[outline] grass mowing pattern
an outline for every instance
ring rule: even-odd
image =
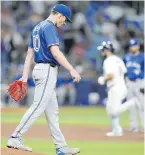
[[[61,107],[60,110],[60,115],[59,113],[60,119],[60,124],[69,124],[73,125],[73,124],[77,125],[81,125],[98,126],[110,126],[110,123],[108,117],[106,113],[105,108],[95,107]],[[23,113],[2,113],[1,119],[2,123],[9,124],[18,124],[23,115]],[[129,119],[128,112],[124,113],[120,116],[120,121],[122,126],[128,127],[129,123]],[[45,116],[43,115],[34,123],[41,125],[46,124]]]

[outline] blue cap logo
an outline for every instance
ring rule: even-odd
[[[131,39],[129,42],[129,46],[134,46],[139,45],[139,41],[135,39]]]
[[[57,4],[53,7],[52,11],[54,11],[60,13],[65,16],[68,22],[72,22],[70,18],[71,16],[71,11],[66,5],[62,4]]]

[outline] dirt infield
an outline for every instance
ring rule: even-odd
[[[61,129],[64,135],[67,140],[71,140],[90,141],[119,141],[138,142],[143,142],[144,138],[144,137],[143,133],[140,132],[136,133],[132,133],[127,130],[129,129],[124,129],[124,136],[122,137],[106,137],[105,134],[106,132],[111,131],[111,126],[110,128],[106,127],[91,126],[79,125],[60,125]],[[28,131],[25,135],[26,138],[34,138],[41,139],[50,140],[51,138],[49,134],[49,129],[48,131],[47,125],[33,125]],[[16,126],[17,125],[9,124],[1,124],[1,136],[4,137],[9,137],[14,130]],[[19,113],[23,113],[27,110],[24,108],[2,108],[1,111],[3,113],[12,112],[10,113],[15,113],[15,112]]]
[[[62,131],[67,140],[71,140],[86,141],[118,141],[139,142],[143,142],[143,133],[139,132],[140,133],[132,133],[126,130],[128,129],[125,129],[124,132],[124,136],[122,137],[107,137],[106,138],[105,133],[111,130],[111,128],[105,127],[94,127],[90,126],[70,125],[62,125],[61,128]],[[51,138],[49,134],[49,130],[48,130],[47,126],[43,125],[33,125],[28,131],[25,135],[26,138],[30,138],[50,140]],[[17,125],[2,124],[1,129],[2,129],[1,136],[4,137],[9,137],[14,130],[16,126]]]

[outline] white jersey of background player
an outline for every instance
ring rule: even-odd
[[[112,132],[109,132],[105,135],[110,136],[121,136],[123,135],[123,131],[119,123],[119,119],[118,115],[123,112],[125,111],[132,106],[136,104],[134,101],[136,99],[131,99],[127,102],[124,104],[122,104],[123,98],[124,100],[127,95],[127,88],[125,84],[124,78],[124,74],[128,71],[127,70],[124,63],[121,58],[113,54],[114,50],[113,45],[110,43],[112,42],[103,42],[101,46],[98,47],[98,50],[100,50],[102,54],[102,56],[106,57],[103,64],[103,72],[104,72],[103,76],[99,77],[98,79],[98,83],[102,85],[106,82],[108,90],[108,98],[106,106],[106,109],[112,124]]]

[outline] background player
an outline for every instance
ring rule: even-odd
[[[68,148],[65,140],[60,130],[58,120],[58,106],[55,89],[57,78],[58,71],[58,67],[61,65],[69,71],[72,77],[74,82],[79,82],[81,78],[79,74],[66,59],[62,52],[60,51],[59,46],[59,40],[57,32],[56,27],[60,27],[66,23],[66,21],[71,22],[70,17],[71,13],[70,9],[66,6],[62,4],[56,4],[51,13],[49,17],[35,26],[32,32],[28,50],[24,65],[23,74],[21,79],[23,82],[27,82],[29,73],[33,58],[34,57],[36,64],[33,70],[33,78],[35,82],[35,91],[33,104],[31,106],[27,111],[23,117],[20,123],[8,141],[7,147],[26,150],[28,151],[32,151],[32,149],[26,146],[24,146],[21,140],[23,135],[31,126],[38,117],[44,112],[47,120],[49,129],[53,140],[56,147],[56,153],[62,155],[71,154],[69,155],[80,153],[80,149],[76,148],[74,149]]]
[[[139,51],[140,46],[139,41],[135,39],[131,39],[129,42],[129,47],[130,52],[124,56],[124,61],[127,68],[126,81],[128,89],[128,94],[127,99],[129,99],[135,96],[138,98],[139,102],[141,102],[142,104],[143,105],[143,93],[141,91],[144,85],[144,54]],[[142,128],[143,133],[144,131],[144,113],[143,106],[141,109],[135,106],[133,106],[129,109],[130,117],[130,130],[133,132],[138,132],[138,112],[139,112]]]
[[[101,46],[98,47],[98,51],[99,49],[102,53],[102,56],[106,57],[105,61],[104,59],[103,67],[104,75],[98,78],[98,83],[102,85],[106,83],[104,82],[107,82],[108,94],[108,98],[107,102],[106,109],[111,121],[112,125],[112,132],[109,132],[105,135],[110,136],[122,136],[123,134],[122,128],[121,127],[119,123],[119,120],[118,115],[123,112],[127,110],[130,107],[135,104],[135,99],[131,99],[127,102],[124,104],[122,104],[123,99],[126,97],[127,93],[127,89],[125,84],[124,75],[126,72],[127,71],[125,65],[121,59],[113,54],[114,50],[113,45],[110,43],[112,42],[103,42]]]

